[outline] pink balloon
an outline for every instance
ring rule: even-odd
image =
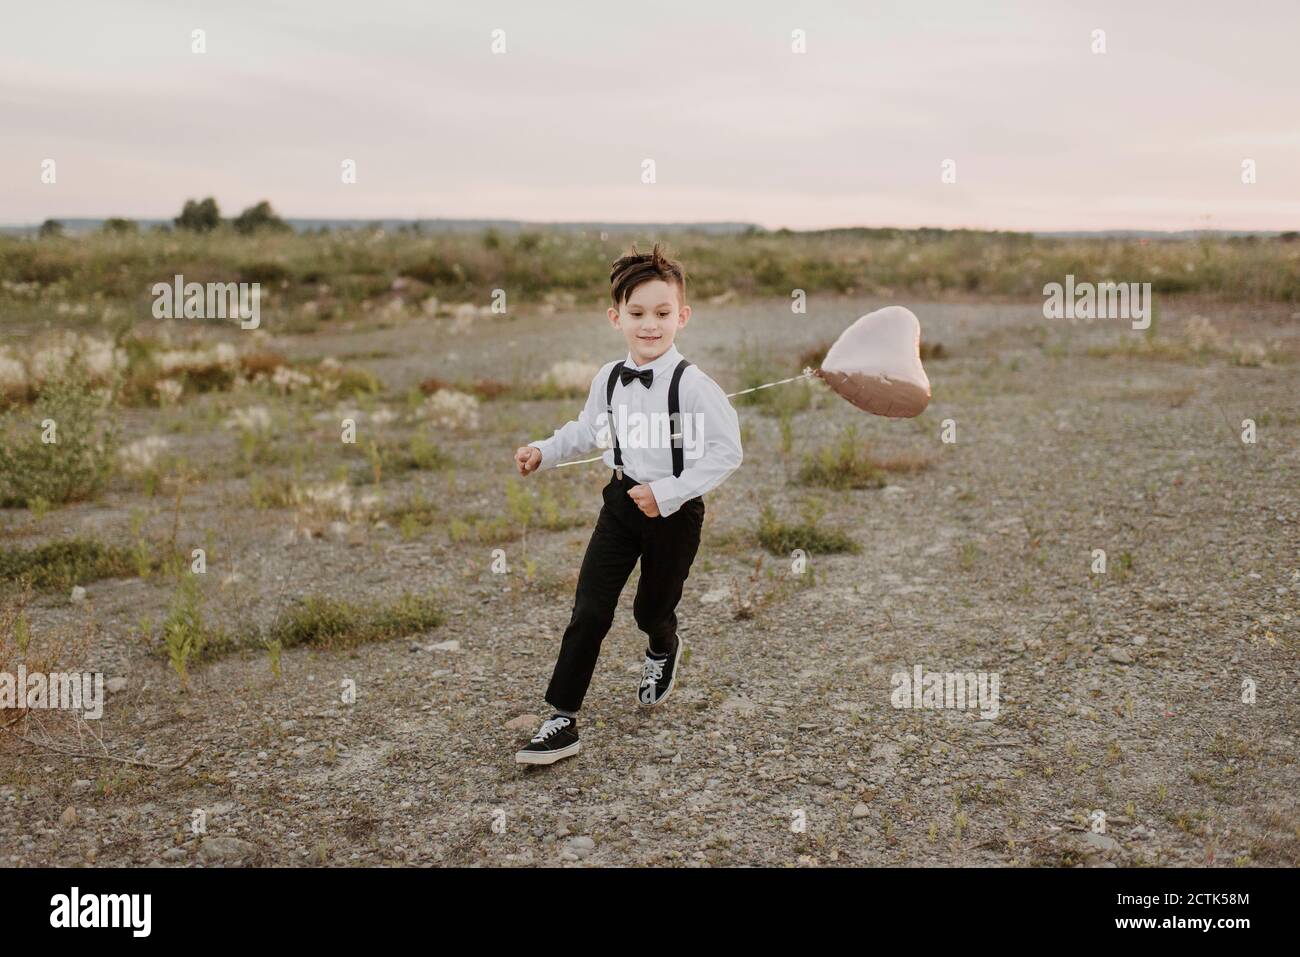
[[[836,392],[858,407],[874,414],[890,417],[913,417],[925,410],[931,397],[930,383],[921,363],[919,350],[920,328],[917,318],[910,310],[900,306],[890,306],[860,317],[832,345],[817,373]]]

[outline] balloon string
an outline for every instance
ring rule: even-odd
[[[799,380],[820,374],[820,370],[815,370],[810,367],[806,367],[800,375],[727,394],[727,399]],[[604,454],[591,458],[561,463],[554,468],[559,468],[601,461]],[[682,438],[682,433],[677,433],[669,436],[670,439]]]

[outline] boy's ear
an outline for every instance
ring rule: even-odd
[[[619,321],[619,310],[615,308],[611,307],[607,310],[607,313],[609,320],[613,326],[618,327]]]
[[[688,322],[692,314],[692,309],[690,305],[684,305],[679,312],[679,328],[684,328]]]

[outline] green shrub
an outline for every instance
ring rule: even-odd
[[[50,543],[30,549],[15,549],[0,547],[0,580],[15,582],[26,580],[35,588],[45,590],[59,590],[105,578],[126,577],[136,574],[136,563],[131,551],[90,540],[75,539]]]
[[[173,599],[167,616],[162,625],[162,638],[169,662],[179,678],[183,689],[188,687],[188,669],[190,664],[216,655],[229,646],[229,639],[221,632],[208,629],[203,620],[202,607],[203,597],[195,574],[182,573],[178,590]]]
[[[765,506],[761,514],[757,534],[758,543],[771,554],[788,557],[794,549],[801,549],[811,554],[858,553],[861,547],[841,532],[818,527],[816,514],[806,514],[803,523],[792,524],[779,520],[771,506]]]
[[[855,426],[848,426],[835,447],[823,449],[814,455],[806,455],[798,477],[799,484],[843,490],[848,489],[879,488],[885,484],[883,471],[867,452],[865,446],[858,440]]]
[[[273,624],[265,641],[278,642],[281,648],[291,648],[303,645],[332,648],[347,647],[366,642],[392,639],[429,630],[443,623],[443,615],[433,600],[404,594],[396,602],[386,605],[363,605],[317,595],[302,599]]]
[[[36,501],[57,504],[94,498],[111,474],[116,446],[116,431],[108,421],[101,398],[88,387],[83,373],[71,365],[63,377],[47,383],[35,404],[29,410],[11,410],[0,418],[0,507],[31,507]]]

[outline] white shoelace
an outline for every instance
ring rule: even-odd
[[[664,668],[668,659],[658,660],[654,659],[647,656],[644,663],[643,671],[642,686],[657,682],[662,679]]]
[[[533,743],[542,743],[551,736],[569,725],[570,721],[567,717],[559,716],[545,721],[537,734],[531,739]]]

